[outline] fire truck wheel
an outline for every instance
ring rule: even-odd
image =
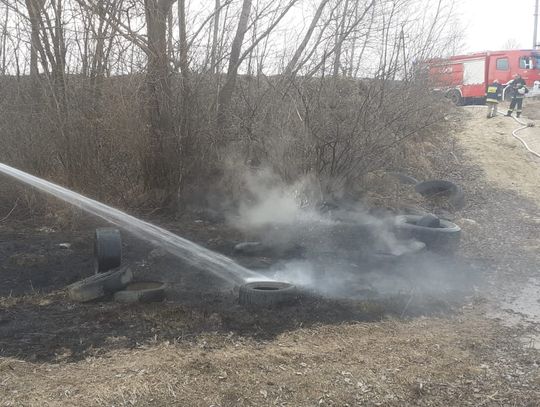
[[[266,307],[268,308],[280,305],[289,304],[295,302],[298,298],[298,291],[296,286],[288,283],[269,281],[264,281],[262,282],[250,282],[240,287],[239,294],[239,301],[241,305],[252,307]]]
[[[462,106],[464,103],[464,101],[459,91],[455,90],[451,91],[450,91],[448,95],[449,99],[457,106]]]

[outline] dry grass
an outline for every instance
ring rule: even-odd
[[[513,361],[500,359],[500,352],[509,345],[509,332],[471,311],[462,316],[450,319],[424,319],[408,322],[389,321],[376,324],[357,324],[300,329],[280,336],[270,342],[260,342],[231,335],[207,334],[186,345],[160,341],[157,335],[155,341],[132,350],[113,351],[103,357],[65,364],[35,364],[12,359],[0,359],[0,393],[3,406],[132,406],[292,406],[415,405],[438,406],[465,405],[538,405],[540,398],[538,373],[525,374],[519,366],[528,355],[517,355]],[[506,348],[505,359],[510,356]]]

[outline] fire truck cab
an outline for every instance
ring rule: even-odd
[[[510,81],[516,73],[522,76],[529,90],[528,96],[540,96],[540,51],[532,50],[510,50],[508,51],[494,51],[455,56],[444,59],[434,59],[426,62],[429,79],[434,89],[445,93],[455,104],[460,105],[476,101],[480,101],[485,98],[487,86],[496,79],[503,85]]]

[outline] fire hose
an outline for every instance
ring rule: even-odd
[[[537,152],[531,149],[528,145],[522,138],[517,135],[517,133],[527,128],[536,126],[534,122],[530,122],[526,123],[522,121],[517,118],[512,116],[512,117],[517,123],[521,125],[522,126],[518,128],[514,130],[513,129],[512,135],[523,144],[528,151],[532,154],[539,158],[540,158],[540,153]]]
[[[529,122],[527,123],[522,121],[518,118],[511,116],[517,123],[521,125],[522,126],[512,131],[512,136],[522,143],[527,150],[528,151],[532,154],[539,158],[540,158],[540,153],[535,151],[531,149],[527,143],[520,137],[516,134],[527,128],[535,127],[535,123],[533,122]],[[468,106],[466,107],[471,107],[486,108],[483,106],[478,106],[472,105],[474,106]],[[505,114],[498,111],[498,115],[505,116]]]

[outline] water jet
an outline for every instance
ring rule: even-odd
[[[4,164],[0,163],[0,172],[21,182],[73,205],[91,214],[101,218],[164,250],[202,270],[206,270],[227,281],[234,284],[243,284],[246,279],[258,277],[258,274],[241,266],[228,257],[212,251],[162,228],[134,217],[119,210],[60,186]]]

